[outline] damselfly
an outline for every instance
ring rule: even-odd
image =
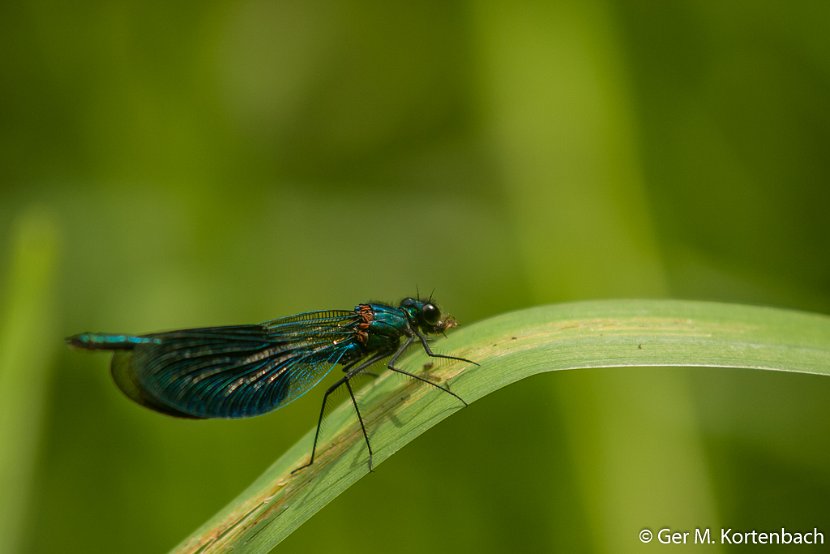
[[[345,385],[351,398],[369,453],[368,468],[372,469],[372,448],[350,381],[376,363],[388,357],[387,368],[432,386],[456,398],[466,407],[466,402],[447,387],[397,367],[396,362],[408,347],[417,339],[429,356],[477,364],[469,359],[433,353],[426,335],[443,333],[457,325],[453,316],[443,315],[433,299],[404,298],[397,307],[379,303],[358,304],[352,311],[336,310],[308,312],[251,325],[198,328],[140,335],[83,333],[65,339],[71,345],[90,350],[114,351],[111,372],[117,386],[133,401],[158,412],[183,418],[237,418],[255,416],[280,408],[300,397],[317,384],[337,365],[346,373],[325,392],[309,462],[298,469],[313,465],[327,400],[336,389]]]

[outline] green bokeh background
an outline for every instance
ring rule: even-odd
[[[606,297],[670,297],[731,301],[830,313],[830,34],[827,2],[482,2],[256,2],[11,3],[0,8],[0,480],[0,552],[156,552],[171,548],[228,501],[314,424],[322,391],[314,391],[284,410],[252,420],[193,422],[164,417],[128,402],[110,382],[107,357],[67,350],[61,337],[85,330],[137,332],[258,321],[309,309],[347,308],[367,299],[389,300],[435,288],[437,297],[463,324],[534,304]],[[830,541],[830,382],[824,378],[734,369],[575,371],[537,377],[475,403],[407,447],[309,521],[279,547],[281,552],[639,552],[638,531],[645,527],[822,530]]]

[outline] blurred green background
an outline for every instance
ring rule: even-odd
[[[237,494],[315,422],[323,387],[277,413],[242,421],[179,421],[131,404],[110,381],[107,356],[67,350],[61,338],[85,330],[138,332],[258,321],[310,309],[347,308],[367,299],[393,300],[435,287],[437,299],[464,324],[532,304],[607,297],[676,297],[771,305],[827,313],[830,309],[830,157],[830,5],[825,2],[566,2],[408,3],[306,1],[11,3],[0,6],[0,287],[0,552],[144,552],[168,550]],[[666,369],[573,371],[530,379],[476,403],[408,446],[281,543],[280,552],[638,552],[640,528],[821,529],[830,540],[830,381],[820,377],[718,369]]]

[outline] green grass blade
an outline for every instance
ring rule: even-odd
[[[0,552],[13,552],[21,550],[24,530],[23,525],[29,507],[37,448],[41,435],[41,424],[51,359],[61,345],[46,338],[54,336],[54,310],[52,292],[58,246],[58,234],[54,222],[48,214],[32,209],[23,214],[12,227],[12,243],[7,288],[0,317]]]
[[[830,376],[830,317],[786,310],[702,302],[651,300],[613,300],[545,306],[501,315],[460,330],[436,345],[439,351],[476,360],[481,366],[442,360],[430,360],[422,351],[407,358],[402,367],[428,374],[432,380],[451,381],[451,389],[470,403],[513,382],[538,373],[577,368],[664,366],[697,366],[765,369]],[[246,552],[267,552],[320,509],[368,472],[365,445],[349,401],[330,413],[326,436],[314,465],[292,476],[290,471],[308,460],[314,429],[288,451],[234,501],[176,548],[178,552],[212,552],[244,547]],[[361,410],[372,440],[375,467],[416,437],[461,408],[457,400],[415,382],[407,383],[384,375],[369,386],[361,400]],[[422,368],[429,361],[439,362],[431,369]]]

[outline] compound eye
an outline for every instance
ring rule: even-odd
[[[427,324],[435,326],[439,322],[441,315],[440,311],[436,305],[428,303],[423,306],[422,311],[422,315],[423,319]]]

